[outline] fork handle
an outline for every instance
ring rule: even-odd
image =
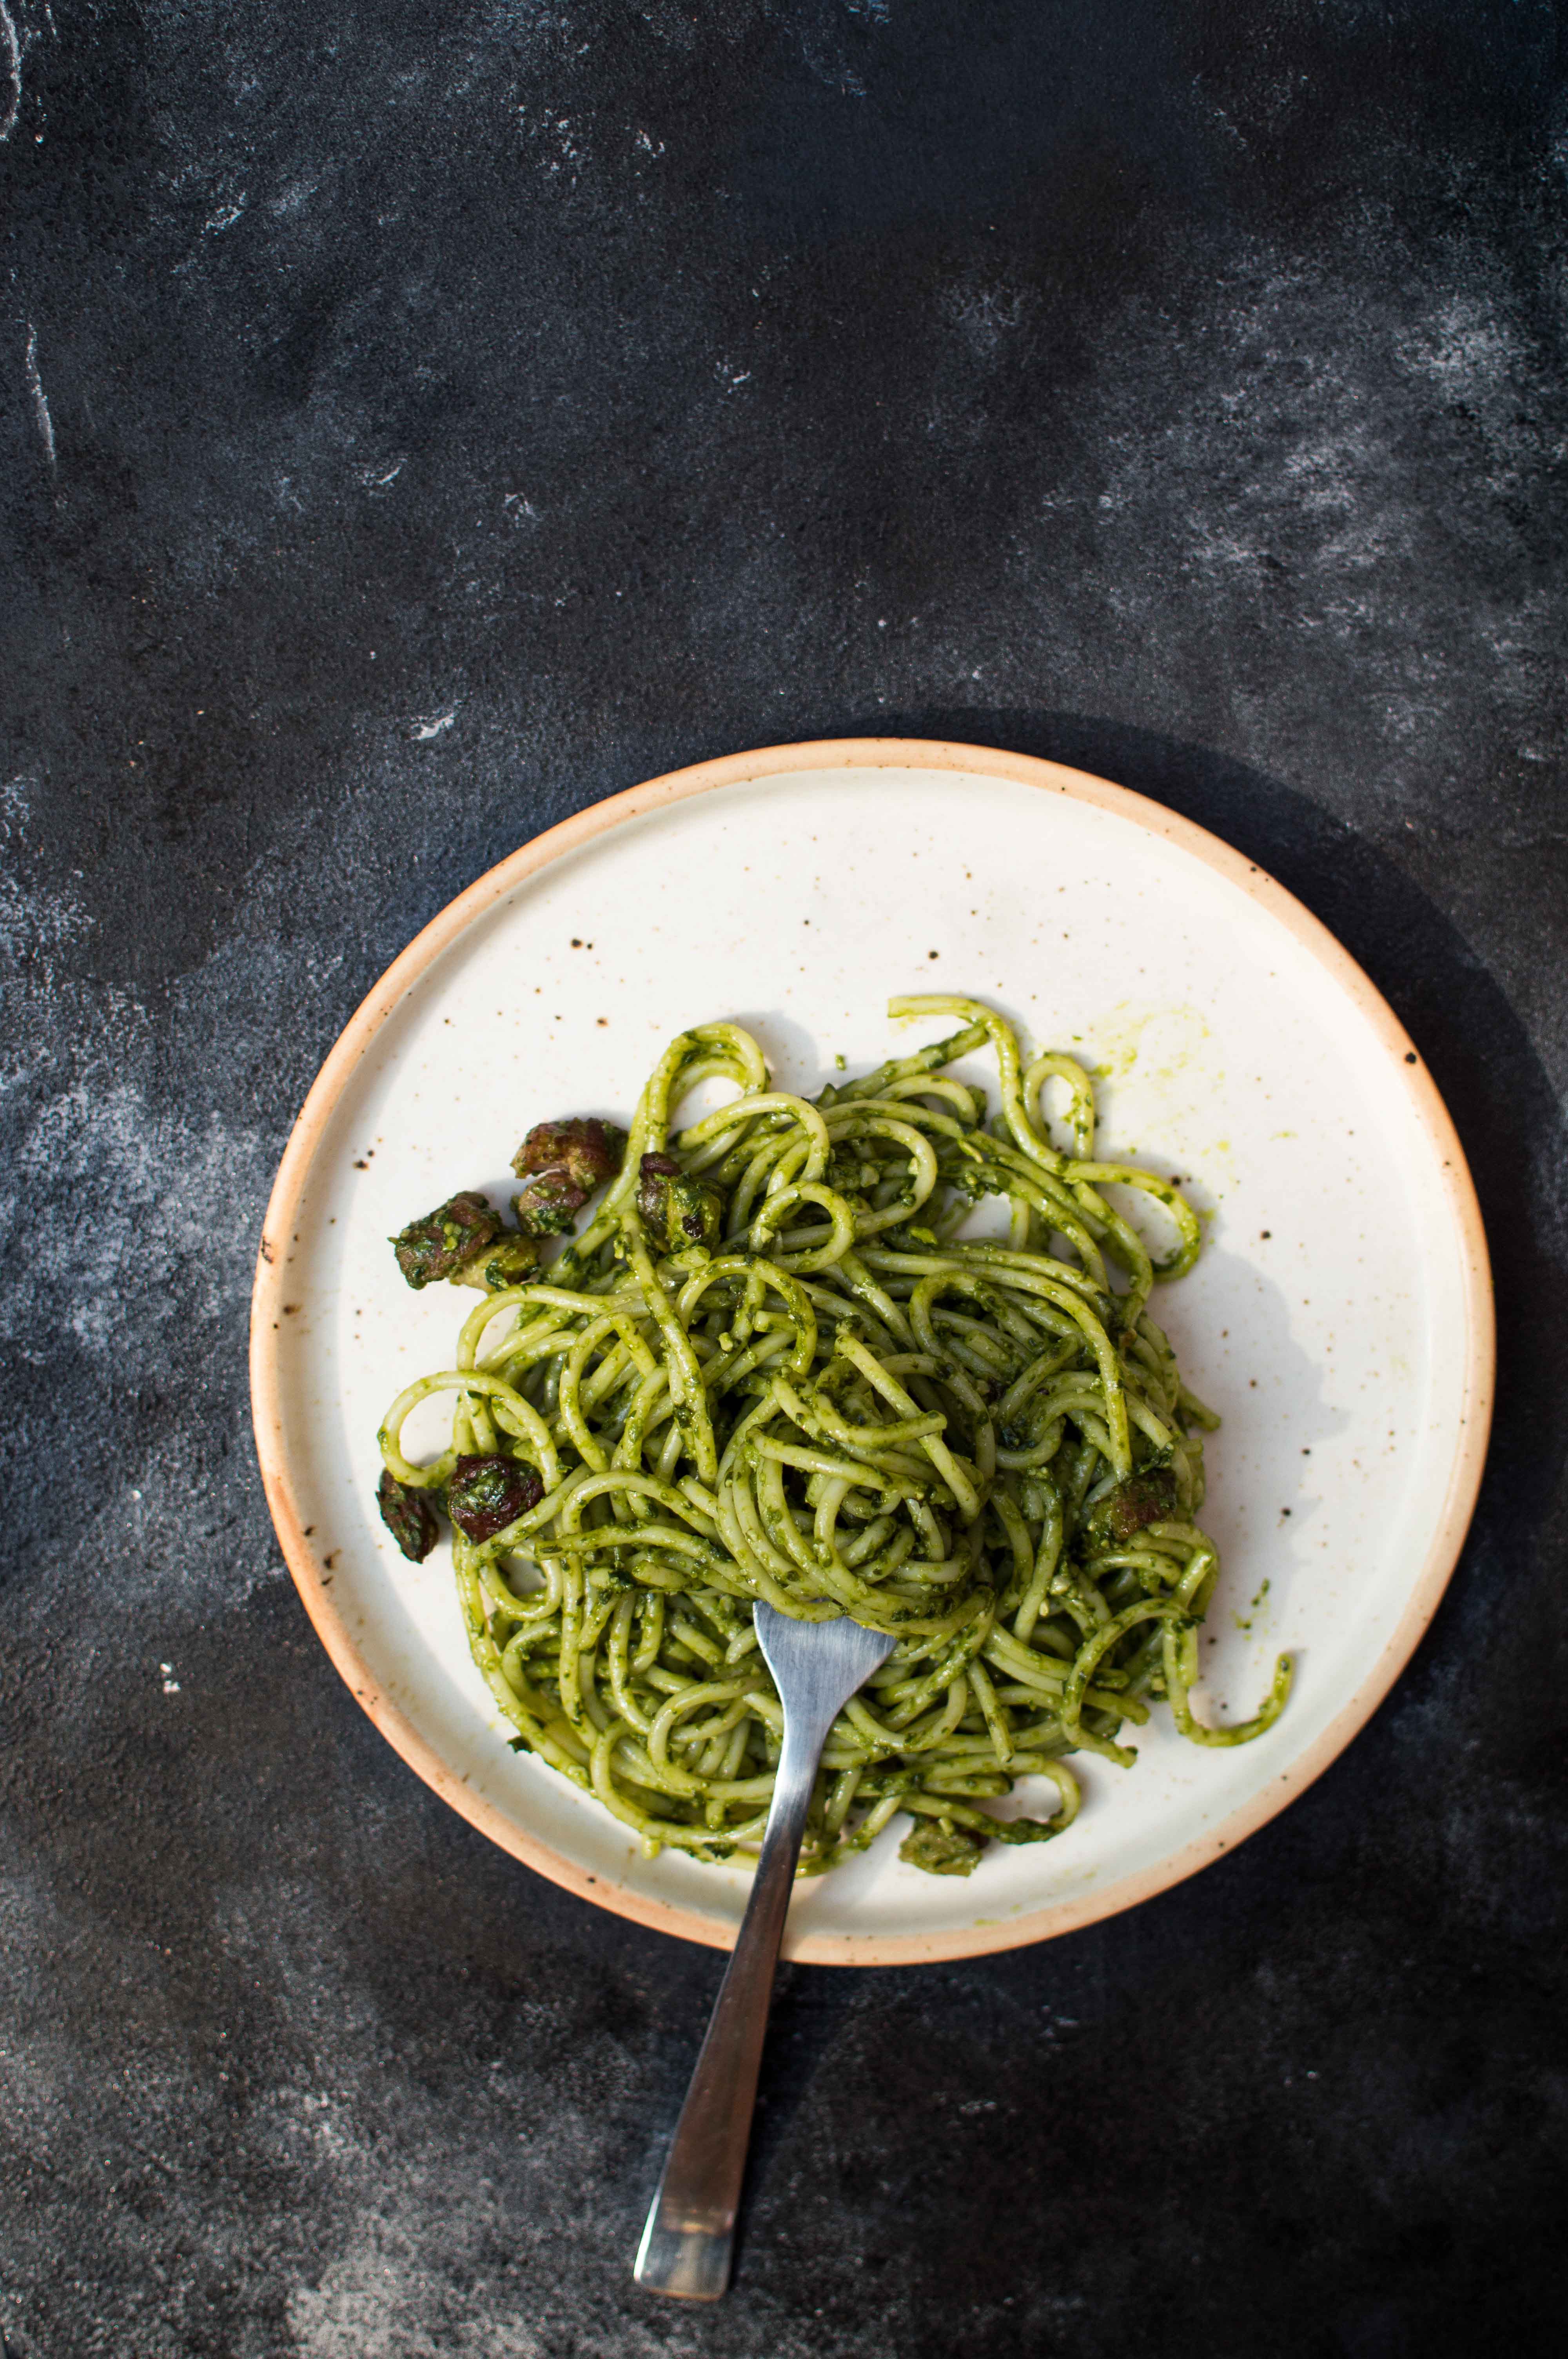
[[[733,2239],[775,1968],[818,1761],[827,1729],[799,1729],[786,1722],[776,1780],[751,1895],[698,2057],[634,2264],[634,2278],[650,2290],[694,2300],[718,2300],[729,2285]]]

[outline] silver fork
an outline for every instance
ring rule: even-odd
[[[633,2275],[643,2287],[671,2296],[707,2301],[721,2298],[730,2279],[735,2223],[749,2141],[775,1965],[819,1757],[837,1714],[892,1649],[894,1638],[846,1618],[815,1624],[795,1620],[758,1603],[755,1618],[761,1649],[776,1683],[784,1715],[782,1751],[753,1885],[639,2246]]]

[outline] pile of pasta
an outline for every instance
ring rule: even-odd
[[[727,1021],[700,1025],[673,1039],[643,1089],[628,1135],[593,1118],[540,1125],[520,1152],[515,1230],[469,1194],[405,1234],[437,1240],[412,1282],[455,1274],[486,1288],[460,1331],[452,1367],[419,1378],[392,1404],[382,1430],[384,1513],[408,1555],[424,1555],[447,1511],[458,1594],[474,1657],[515,1744],[592,1793],[644,1843],[722,1861],[760,1843],[779,1753],[782,1711],[752,1626],[756,1599],[806,1621],[846,1614],[896,1638],[890,1658],[842,1712],[827,1744],[802,1864],[812,1874],[870,1844],[896,1813],[913,1820],[901,1856],[935,1874],[968,1874],[989,1842],[1042,1841],[1072,1822],[1080,1791],[1065,1756],[1133,1763],[1127,1736],[1162,1698],[1182,1734],[1203,1745],[1245,1743],[1272,1724],[1290,1690],[1285,1658],[1256,1719],[1220,1730],[1194,1714],[1198,1631],[1218,1577],[1216,1549],[1196,1521],[1204,1494],[1202,1434],[1217,1421],[1185,1385],[1149,1300],[1197,1259],[1199,1223],[1174,1183],[1097,1155],[1092,1080],[1060,1052],[1024,1057],[1011,1026],[978,1001],[927,995],[893,1000],[890,1013],[957,1024],[945,1038],[808,1099],[774,1088],[756,1039]],[[404,1422],[433,1393],[452,1397],[450,1446],[427,1464],[404,1455]],[[1021,1779],[1044,1779],[1045,1817],[995,1813]],[[716,1112],[677,1127],[682,1101],[714,1081],[736,1091]],[[1158,1261],[1125,1209],[1129,1190],[1150,1207],[1170,1246]],[[995,1058],[997,1098],[948,1069],[982,1049]],[[549,1264],[537,1260],[540,1221],[565,1229],[603,1190]],[[989,1238],[969,1234],[986,1199],[997,1199]]]

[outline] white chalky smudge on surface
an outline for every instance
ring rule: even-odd
[[[163,1324],[178,1314],[189,1344],[189,1321],[219,1324],[243,1301],[252,1242],[227,1215],[232,1200],[254,1201],[268,1160],[255,1132],[232,1130],[213,1112],[201,1125],[153,1109],[139,1083],[114,1082],[106,1059],[94,1067],[42,1103],[20,1141],[13,1168],[21,1187],[0,1203],[0,1229],[12,1226],[23,1277],[7,1288],[0,1314],[0,1335],[19,1337],[51,1315],[92,1353],[108,1353],[124,1335]]]
[[[8,86],[3,103],[4,113],[0,117],[0,145],[9,138],[19,116],[22,96],[21,49],[15,23],[4,1],[0,0],[0,76]]]
[[[17,963],[31,954],[46,960],[48,952],[89,932],[93,921],[79,902],[64,891],[26,885],[19,871],[37,780],[18,776],[0,786],[0,846],[5,856],[0,864],[0,954]]]
[[[29,321],[25,366],[29,399],[48,464],[52,469],[56,463],[56,443],[51,417],[38,366],[37,331]]]
[[[988,361],[995,355],[1007,337],[1022,324],[1031,306],[1031,297],[1023,291],[970,278],[944,289],[939,306],[960,332],[976,358]]]

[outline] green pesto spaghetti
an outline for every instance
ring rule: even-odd
[[[484,1289],[460,1332],[452,1366],[408,1386],[382,1428],[381,1512],[406,1556],[423,1558],[448,1514],[459,1597],[474,1659],[523,1748],[590,1791],[644,1843],[721,1861],[761,1842],[779,1751],[783,1713],[752,1627],[756,1598],[803,1620],[849,1614],[898,1642],[828,1737],[802,1861],[814,1873],[868,1845],[896,1813],[914,1821],[900,1856],[935,1874],[968,1873],[988,1842],[1041,1841],[1070,1824],[1080,1799],[1066,1755],[1133,1763],[1123,1734],[1163,1698],[1182,1734],[1203,1745],[1245,1743],[1273,1723],[1291,1686],[1285,1658],[1255,1719],[1219,1730],[1194,1715],[1197,1632],[1217,1580],[1217,1550],[1195,1521],[1205,1493],[1201,1434],[1217,1421],[1187,1387],[1148,1304],[1155,1283],[1185,1274],[1200,1252],[1198,1222],[1173,1183],[1096,1154],[1094,1087],[1081,1064],[1054,1051],[1026,1059],[1010,1025],[979,1002],[944,995],[894,999],[889,1012],[957,1024],[946,1038],[807,1099],[773,1088],[757,1041],[733,1023],[701,1024],[673,1040],[643,1089],[629,1135],[595,1117],[541,1123],[519,1149],[513,1225],[470,1190],[394,1240],[410,1285],[448,1277]],[[404,1455],[403,1426],[418,1402],[451,1395],[451,1444],[427,1465]],[[1175,1243],[1160,1261],[1105,1190],[1115,1184],[1162,1206]],[[1027,1777],[1053,1782],[1052,1816],[1000,1821],[983,1808]],[[946,1069],[988,1047],[998,1067],[1000,1107]],[[740,1093],[687,1128],[674,1127],[683,1098],[716,1079]],[[967,1216],[987,1197],[1006,1205],[1006,1236],[966,1237]],[[1052,1143],[1040,1099],[1047,1083],[1065,1093],[1065,1151]],[[565,1234],[600,1188],[587,1226],[541,1266],[540,1240]]]

